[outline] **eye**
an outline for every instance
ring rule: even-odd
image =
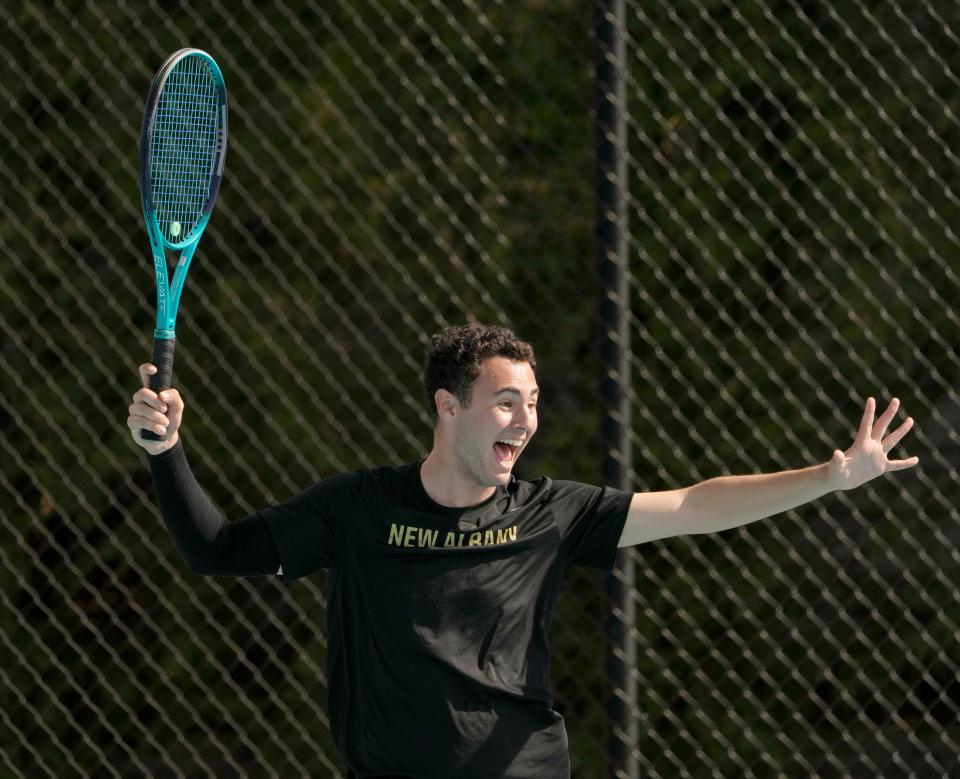
[[[504,401],[500,404],[503,406],[505,406],[509,407],[511,404],[511,402],[509,401]]]

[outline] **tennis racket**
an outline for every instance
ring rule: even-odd
[[[188,270],[199,240],[207,225],[221,182],[227,142],[227,95],[221,71],[214,60],[202,50],[187,48],[173,53],[164,63],[156,75],[147,98],[140,139],[139,180],[145,222],[151,245],[157,292],[157,302],[152,361],[158,371],[150,377],[150,389],[158,393],[171,386],[175,344],[175,324],[181,295]],[[180,253],[172,281],[168,282],[167,250]],[[141,438],[160,441],[161,437],[151,430],[141,430]]]

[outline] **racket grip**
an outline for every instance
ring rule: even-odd
[[[175,347],[175,338],[154,338],[152,360],[153,365],[157,368],[157,372],[149,376],[149,383],[150,389],[158,394],[172,385],[172,376]],[[161,441],[163,437],[152,430],[142,429],[141,434],[141,440]]]

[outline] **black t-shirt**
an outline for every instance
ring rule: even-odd
[[[149,458],[162,514],[180,550],[198,573],[249,575],[276,570],[285,583],[328,568],[327,647],[328,706],[333,740],[343,760],[358,778],[399,776],[420,779],[569,778],[568,744],[563,717],[552,708],[548,627],[566,565],[611,569],[632,493],[543,477],[529,482],[512,477],[488,501],[462,509],[435,504],[422,487],[419,461],[401,466],[359,470],[326,478],[286,502],[234,522],[225,522],[196,484],[180,445],[164,455]],[[264,546],[270,536],[277,548],[250,553],[250,545]]]
[[[418,463],[356,471],[327,478],[284,504],[260,512],[275,539],[285,583],[328,567],[327,651],[328,699],[332,735],[342,756],[360,778],[389,772],[422,779],[569,776],[567,739],[562,716],[552,709],[547,629],[566,565],[579,564],[605,570],[612,568],[631,493],[545,477],[532,481],[512,480],[485,502],[466,508],[448,508],[435,503],[423,489]]]

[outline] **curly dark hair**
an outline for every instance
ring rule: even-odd
[[[478,377],[482,363],[488,358],[500,356],[516,361],[528,362],[532,370],[536,368],[533,347],[528,343],[521,340],[509,329],[499,326],[474,323],[447,328],[433,336],[426,357],[423,376],[428,409],[435,424],[438,420],[434,396],[439,387],[446,389],[457,397],[462,406],[468,407],[471,401],[473,384]]]

